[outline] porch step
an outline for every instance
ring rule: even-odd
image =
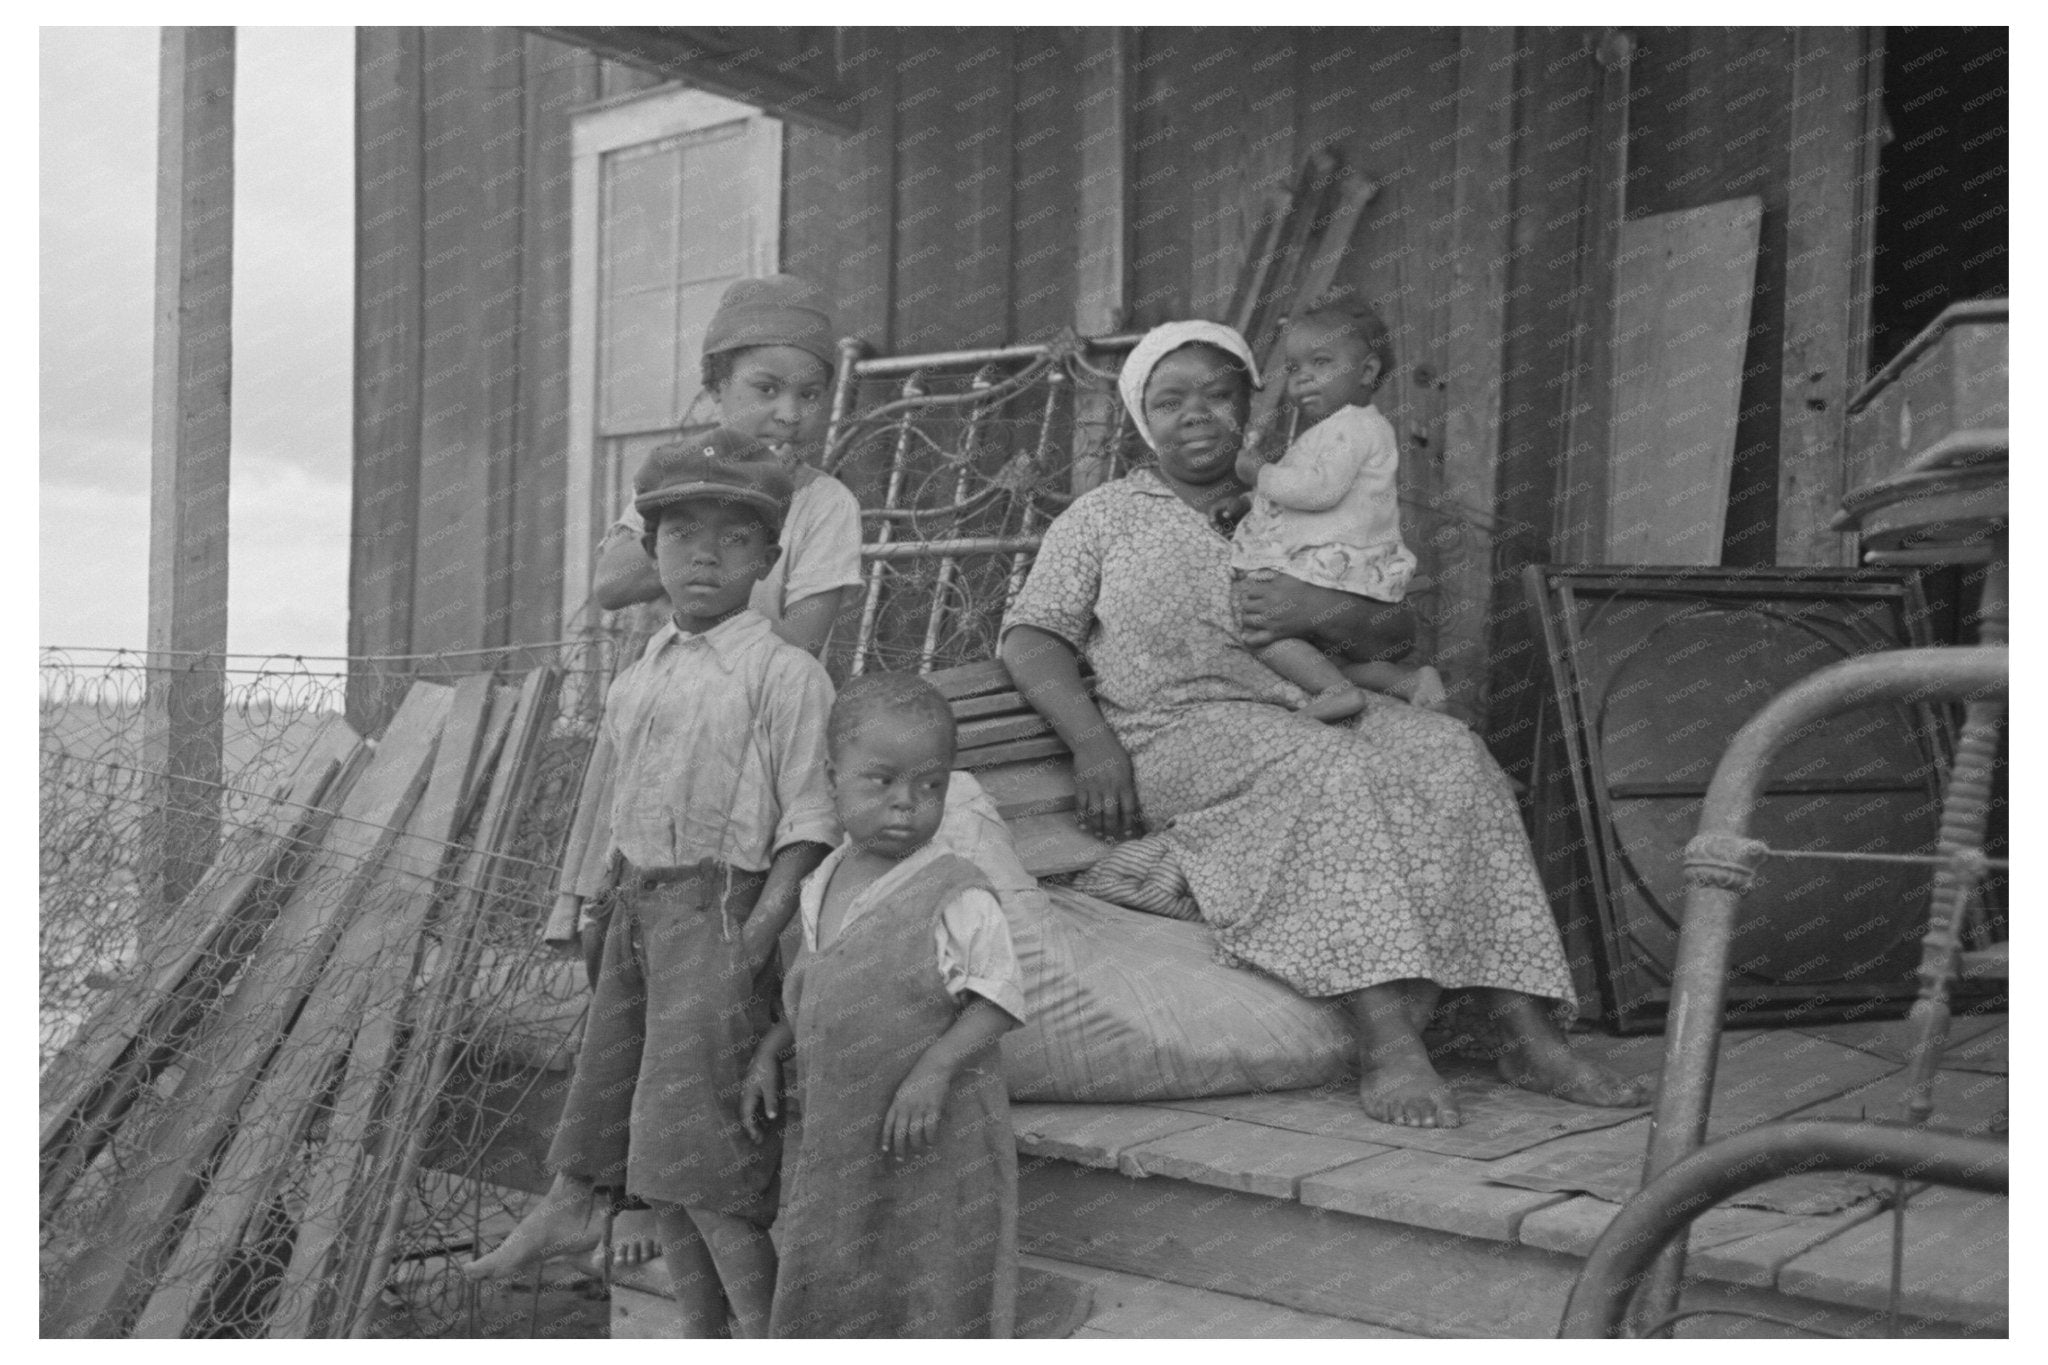
[[[1414,1334],[1351,1319],[1296,1310],[1258,1300],[1040,1256],[1028,1255],[1021,1258],[1025,1268],[1078,1281],[1093,1292],[1093,1309],[1075,1338],[1162,1339],[1262,1339],[1347,1338],[1414,1339]]]

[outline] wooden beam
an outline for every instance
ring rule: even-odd
[[[778,117],[845,134],[859,131],[858,104],[848,99],[839,76],[836,33],[828,29],[804,30],[811,44],[799,51],[777,51],[786,44],[778,38],[796,30],[593,26],[589,27],[537,27],[530,31],[587,49],[603,57],[758,107]]]
[[[356,187],[354,444],[348,633],[350,668],[346,718],[361,734],[377,733],[397,706],[408,681],[368,657],[410,653],[418,518],[423,294],[423,147],[422,32],[413,27],[362,27],[356,39]]]
[[[1843,493],[1846,404],[1862,380],[1867,348],[1881,94],[1882,37],[1872,29],[1799,27],[1793,30],[1783,351],[1775,563],[1786,565],[1848,565],[1853,563],[1854,539],[1828,529]]]
[[[142,853],[145,896],[163,911],[175,905],[205,871],[218,842],[228,595],[235,46],[234,28],[165,26],[161,36],[148,619],[149,648],[143,762],[154,784]]]
[[[1613,380],[1612,339],[1616,243],[1626,207],[1630,71],[1637,44],[1629,33],[1612,29],[1595,40],[1590,54],[1600,82],[1593,112],[1593,174],[1588,181],[1588,205],[1582,217],[1571,334],[1570,403],[1567,410],[1566,446],[1559,464],[1552,543],[1554,560],[1567,563],[1600,563],[1606,539],[1607,459]]]
[[[1443,555],[1437,659],[1456,697],[1475,713],[1484,714],[1493,583],[1493,517],[1501,436],[1501,397],[1508,265],[1511,255],[1517,29],[1481,26],[1461,32],[1454,164],[1453,217],[1449,246],[1452,283],[1448,299],[1444,381],[1450,386],[1445,425],[1443,492],[1449,506],[1483,513],[1485,525],[1465,521]]]
[[[1075,328],[1083,336],[1110,335],[1122,329],[1128,305],[1131,180],[1129,29],[1115,28],[1100,32],[1095,49],[1078,64],[1080,132],[1079,212],[1076,219],[1077,247]]]

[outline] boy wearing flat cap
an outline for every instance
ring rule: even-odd
[[[771,1025],[776,940],[796,909],[799,883],[823,858],[838,835],[826,771],[825,733],[834,691],[821,664],[775,634],[747,598],[778,561],[792,494],[788,473],[763,445],[724,430],[657,449],[633,481],[647,545],[673,615],[608,693],[602,727],[619,758],[603,839],[619,884],[578,1065],[549,1156],[550,1167],[572,1179],[499,1250],[501,1255],[588,1221],[588,1190],[622,1191],[651,1205],[689,1336],[723,1336],[728,1310],[744,1336],[765,1336],[776,1263],[767,1232],[776,1212],[779,1136],[747,1137],[737,1101],[754,1049]]]

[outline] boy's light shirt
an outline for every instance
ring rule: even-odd
[[[992,1002],[1021,1023],[1028,1020],[1021,973],[1005,917],[993,893],[973,887],[952,898],[935,919],[934,938],[943,986],[957,1000],[968,990]],[[877,906],[937,858],[952,851],[936,839],[907,856],[861,891],[846,908],[840,931],[843,936],[860,917]],[[854,848],[850,840],[837,847],[802,884],[798,906],[804,953],[800,969],[818,949],[818,927],[824,893],[833,873]]]
[[[649,640],[641,659],[616,679],[607,698],[603,724],[618,756],[606,845],[637,867],[676,867],[710,859],[747,871],[766,871],[776,851],[796,842],[834,843],[839,834],[826,773],[825,728],[835,693],[823,667],[809,654],[775,636],[766,617],[745,608],[706,633],[684,633],[671,620]]]

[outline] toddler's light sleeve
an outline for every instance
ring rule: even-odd
[[[1021,972],[1000,903],[990,891],[969,887],[943,906],[934,930],[938,961],[945,988],[956,1000],[970,991],[992,1002],[1020,1023],[1028,1019]]]
[[[1256,490],[1282,508],[1308,512],[1328,511],[1340,504],[1365,466],[1369,448],[1341,421],[1334,419],[1319,423],[1297,439],[1280,461],[1259,470]]]

